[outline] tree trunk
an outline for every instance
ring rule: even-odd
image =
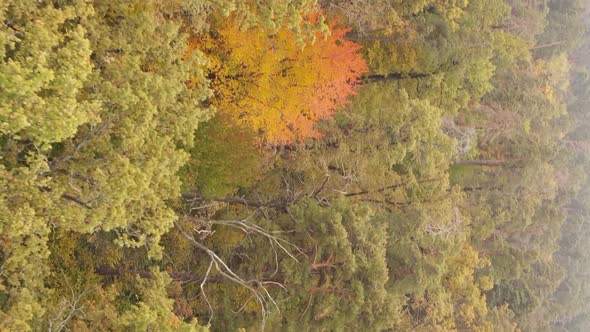
[[[398,36],[394,36],[372,35],[363,35],[356,33],[350,34],[345,35],[346,40],[352,41],[357,43],[373,41],[377,41],[390,43],[397,44],[407,44],[415,42],[415,40],[408,38],[401,38]]]
[[[410,184],[410,182],[403,182],[401,183],[392,185],[384,187],[374,190],[366,190],[355,192],[347,193],[343,193],[343,196],[348,197],[369,194],[374,193],[378,193],[383,192],[389,190],[393,190],[406,185]],[[433,182],[443,180],[443,178],[434,178],[432,179],[419,180],[415,182],[419,184]]]
[[[455,161],[454,165],[463,166],[486,166],[493,167],[502,166],[506,164],[508,162],[505,160],[457,160],[459,161]]]
[[[402,73],[396,72],[394,73],[390,73],[386,75],[376,74],[366,75],[360,80],[364,84],[374,82],[388,81],[390,80],[413,79],[426,78],[432,76],[432,73],[424,73],[416,72]]]
[[[554,42],[546,44],[536,46],[529,49],[529,50],[533,50],[546,48],[555,46],[559,45],[563,43],[563,41],[556,41],[558,42]]]

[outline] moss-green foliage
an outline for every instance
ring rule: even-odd
[[[297,223],[292,226],[299,235],[296,243],[304,247],[309,254],[301,266],[285,259],[285,270],[291,273],[285,282],[292,285],[291,295],[286,305],[289,311],[281,320],[277,319],[277,329],[296,331],[301,328],[309,330],[340,330],[349,328],[354,330],[381,329],[391,325],[397,318],[396,305],[397,301],[385,288],[388,278],[386,256],[386,245],[388,241],[386,234],[386,219],[365,206],[355,206],[345,201],[336,202],[330,209],[324,209],[311,202],[304,202],[291,210]],[[301,305],[307,303],[306,308]]]
[[[181,171],[180,176],[183,182],[184,191],[196,190],[207,197],[221,197],[234,192],[241,187],[245,187],[252,184],[262,172],[264,167],[262,150],[253,144],[256,137],[249,129],[236,126],[229,126],[217,117],[206,123],[197,130],[194,146],[189,152],[190,156],[189,162]]]

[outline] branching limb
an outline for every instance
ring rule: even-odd
[[[48,330],[50,332],[59,332],[64,330],[69,322],[75,317],[80,314],[84,314],[83,308],[85,307],[81,303],[83,298],[88,294],[88,289],[81,292],[76,292],[69,282],[67,278],[64,273],[64,280],[70,292],[69,298],[63,297],[60,310],[53,319],[49,319],[48,324],[49,325]]]
[[[275,306],[278,311],[278,306],[264,285],[257,280],[253,283],[263,290],[262,291],[252,286],[252,282],[246,281],[239,276],[213,251],[190,236],[176,221],[175,224],[181,234],[195,246],[203,251],[210,257],[211,261],[210,267],[214,266],[217,272],[230,281],[249,290],[252,296],[259,303],[261,310],[261,330],[265,330],[264,329],[269,312],[269,302]]]
[[[304,256],[306,256],[302,249],[290,242],[282,238],[278,237],[274,235],[270,232],[261,227],[246,220],[209,220],[208,223],[219,225],[224,225],[237,228],[241,230],[247,234],[251,233],[255,233],[263,236],[269,240],[272,244],[276,245],[285,253],[291,258],[299,263],[299,261],[294,255],[287,247],[294,249]]]

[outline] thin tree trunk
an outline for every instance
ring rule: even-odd
[[[394,72],[396,73],[391,73],[384,75],[380,74],[376,74],[366,75],[360,81],[365,84],[367,83],[376,82],[395,80],[408,79],[414,79],[425,78],[429,77],[433,75],[432,73],[428,73],[412,72],[404,73]]]
[[[563,43],[563,41],[557,41],[559,42],[547,43],[549,44],[540,45],[530,48],[530,50],[533,50],[546,48],[559,45]]]
[[[374,190],[365,190],[357,192],[346,193],[342,194],[346,197],[356,196],[361,195],[375,193],[383,192],[389,190],[397,189],[398,188],[409,184],[411,182],[405,182],[397,184],[396,184],[384,187]],[[432,179],[418,180],[417,183],[419,184],[438,181],[444,179],[442,178],[434,178]]]
[[[454,163],[454,165],[463,166],[483,166],[496,167],[505,165],[508,162],[505,160],[459,160]]]
[[[376,41],[391,43],[396,44],[406,44],[411,43],[416,41],[408,38],[401,38],[397,36],[366,35],[362,35],[358,34],[348,34],[345,36],[346,40],[347,40],[359,43],[359,42]]]

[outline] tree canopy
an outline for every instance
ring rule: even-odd
[[[381,0],[169,0],[3,0],[0,4],[0,331],[586,331],[590,326],[589,296],[590,140],[587,109],[590,99],[589,4],[583,0],[516,1],[460,0],[385,1]]]

